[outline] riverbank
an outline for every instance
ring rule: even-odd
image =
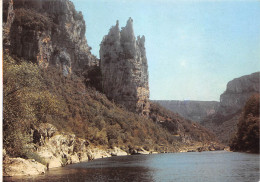
[[[50,181],[60,182],[69,181],[90,181],[94,182],[105,181],[123,181],[127,182],[138,181],[192,181],[196,182],[205,181],[236,181],[240,182],[249,181],[257,181],[259,169],[259,155],[234,152],[216,151],[212,151],[210,152],[196,152],[176,153],[172,153],[152,155],[135,155],[119,157],[112,157],[74,164],[59,168],[55,168],[47,171],[45,175],[12,177],[5,177],[4,181],[26,182],[35,181],[47,182]]]
[[[134,151],[135,152],[131,154],[126,152],[119,148],[115,147],[114,149],[107,149],[107,150],[96,148],[89,149],[89,153],[85,155],[89,156],[88,157],[87,160],[77,160],[75,159],[70,161],[70,163],[63,164],[62,161],[57,160],[57,158],[52,161],[49,161],[49,163],[47,166],[42,164],[38,162],[33,159],[11,158],[6,155],[4,155],[3,166],[3,175],[4,177],[25,176],[40,175],[45,174],[46,171],[53,168],[56,168],[71,164],[86,162],[93,160],[104,158],[107,158],[115,156],[139,155],[158,154],[160,154],[158,152],[154,151],[147,151],[143,149],[139,149]],[[200,147],[196,149],[195,149],[191,147],[186,148],[178,152],[161,152],[164,153],[175,153],[194,152],[211,151],[215,151],[219,149],[213,149],[212,146],[209,146],[210,151],[204,146],[205,147]],[[229,151],[228,148],[224,148],[225,151]]]
[[[141,146],[130,147],[119,147],[119,146],[111,148],[107,146],[94,146],[88,141],[84,139],[78,138],[73,134],[65,133],[60,133],[57,128],[52,125],[48,123],[43,123],[37,128],[32,131],[32,137],[37,144],[32,144],[32,146],[28,146],[28,148],[31,147],[30,153],[27,153],[28,159],[19,158],[15,158],[9,157],[4,151],[3,160],[3,176],[14,176],[33,175],[44,174],[46,170],[59,167],[65,166],[69,164],[73,164],[103,158],[114,156],[120,156],[144,154],[170,153],[177,152],[213,151],[218,150],[224,150],[225,147],[223,145],[216,143],[204,143],[200,142],[194,143],[184,143],[181,146],[169,147],[166,146],[159,149],[161,150],[147,149]]]

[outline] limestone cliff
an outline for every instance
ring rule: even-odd
[[[260,71],[252,74],[233,79],[232,81],[228,82],[226,90],[220,97],[220,101],[219,106],[216,113],[213,115],[204,119],[204,121],[202,121],[202,125],[212,130],[218,137],[221,141],[228,144],[230,140],[236,131],[239,118],[241,115],[241,111],[245,104],[248,99],[254,94],[259,93],[260,77]]]
[[[167,109],[169,109],[169,110],[179,114],[185,118],[193,121],[197,121],[200,122],[206,118],[216,113],[217,110],[219,105],[219,102],[213,101],[192,101],[186,100],[188,101],[169,100],[154,100],[153,102],[157,103],[161,105]]]
[[[148,101],[149,97],[148,74],[148,70],[146,54],[144,43],[145,43],[145,36],[135,38],[133,27],[133,21],[130,17],[125,27],[120,30],[118,20],[115,26],[112,26],[108,34],[103,39],[100,46],[100,64],[102,75],[102,85],[104,93],[111,99],[115,100],[118,103],[123,105],[131,111],[140,113],[144,115],[149,115],[149,103]]]
[[[68,0],[40,0],[36,1],[32,0],[4,0],[3,7],[4,37],[4,49],[8,52],[17,56],[33,62],[37,62],[41,67],[46,67],[50,64],[54,64],[62,69],[64,75],[68,74],[72,71],[76,72],[93,65],[97,65],[98,61],[91,53],[85,37],[86,28],[82,13],[76,11],[73,3]]]
[[[243,77],[236,78],[229,82],[228,82],[226,90],[220,97],[220,105],[217,113],[225,116],[233,114],[242,109],[246,102],[252,94],[259,93],[260,89],[259,85],[260,83],[260,72],[256,72],[249,75],[241,76]]]

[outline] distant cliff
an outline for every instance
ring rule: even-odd
[[[226,90],[220,97],[220,103],[218,111],[218,114],[221,115],[225,116],[235,114],[235,113],[243,108],[246,102],[252,94],[259,93],[260,89],[259,85],[260,79],[260,72],[256,72],[249,75],[241,76],[243,77],[236,78],[229,82],[228,82]]]
[[[260,71],[252,74],[233,79],[232,81],[228,82],[226,91],[220,96],[220,100],[219,107],[216,113],[209,117],[204,119],[202,125],[212,130],[218,137],[221,141],[228,144],[230,140],[234,134],[237,130],[237,126],[239,118],[241,115],[242,109],[245,105],[247,100],[253,95],[259,93],[260,75]]]
[[[119,26],[119,22],[117,21],[116,25],[111,27],[108,34],[103,39],[100,46],[100,64],[102,76],[102,84],[103,90],[109,99],[113,99],[118,103],[124,105],[128,109],[135,112],[145,115],[149,115],[149,101],[148,68],[145,47],[145,40],[144,36],[136,38],[134,34],[133,25],[133,21],[130,17],[125,27],[123,27],[120,31]]]
[[[154,100],[153,102],[157,103],[173,112],[180,114],[182,116],[187,119],[200,122],[206,118],[216,113],[217,110],[219,105],[219,102],[213,101],[192,101],[186,100],[188,101],[169,100]]]
[[[91,48],[88,45],[85,36],[86,28],[82,13],[76,11],[73,3],[68,0],[8,0],[4,0],[3,5],[3,20],[4,24],[3,33],[3,37],[4,49],[10,53],[22,58],[39,64],[41,67],[46,68],[50,64],[56,65],[62,70],[64,75],[68,75],[71,71],[78,72],[78,71],[82,72],[90,66],[98,64],[98,60],[90,53]]]

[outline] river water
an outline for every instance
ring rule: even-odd
[[[251,154],[220,151],[208,152],[176,153],[163,154],[145,155],[137,155],[107,158],[103,159],[99,159],[87,162],[69,165],[68,166],[49,170],[46,174],[33,177],[21,178],[4,178],[4,181],[42,181],[65,182],[97,181],[100,182],[110,181],[127,182],[142,181],[147,182],[185,182],[259,182],[259,159],[260,155],[256,154]]]

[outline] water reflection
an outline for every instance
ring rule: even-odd
[[[85,181],[96,181],[100,182],[113,181],[146,181],[150,182],[157,181],[175,181],[179,182],[184,181],[215,181],[228,182],[239,181],[243,182],[250,181],[258,181],[259,179],[258,172],[259,174],[259,155],[227,152],[204,152],[200,153],[183,153],[169,154],[147,155],[116,157],[101,159],[83,163],[75,164],[62,168],[51,169],[44,175],[34,177],[20,178],[5,178],[5,181],[41,181],[70,182],[74,181],[78,182]]]

